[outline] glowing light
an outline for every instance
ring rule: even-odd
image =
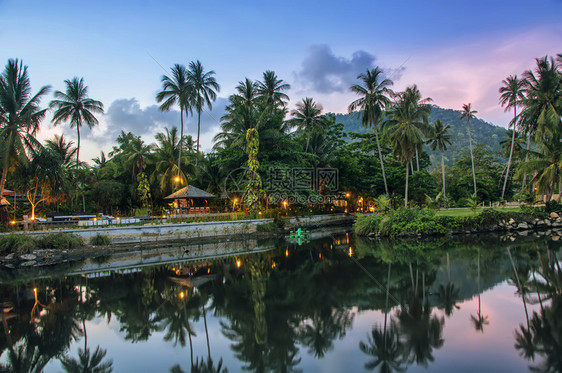
[[[261,217],[262,213],[260,210],[258,213]]]
[[[94,221],[98,220],[96,219],[98,218],[93,218]]]
[[[15,222],[17,221],[14,220],[10,221],[11,226],[12,225],[15,225],[17,223]]]
[[[287,258],[289,256],[289,252],[287,248],[286,250],[285,255]]]
[[[351,194],[350,192],[346,192],[345,196],[347,197],[345,198],[350,198]]]
[[[207,273],[210,274],[210,268],[208,268]]]
[[[239,259],[237,259],[236,263],[236,267],[239,268],[241,267],[241,260]]]
[[[179,296],[182,300],[184,297],[185,296],[183,291],[179,293]]]
[[[283,205],[286,210],[288,204],[288,201],[285,200],[284,202],[283,200]]]
[[[276,267],[276,263],[274,262],[273,262],[271,267],[272,269]]]
[[[180,177],[178,176],[177,175],[174,179],[175,182],[178,183],[180,182]]]
[[[116,217],[117,220],[120,220],[120,217]]]
[[[351,247],[349,247],[348,254],[350,257],[353,255],[353,251]]]

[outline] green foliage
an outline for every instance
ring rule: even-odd
[[[561,204],[556,201],[552,200],[550,201],[545,203],[545,212],[549,213],[554,212],[561,212],[562,210],[562,204]]]
[[[472,209],[473,212],[475,212],[478,207],[478,198],[476,193],[474,193],[467,199],[467,203],[466,206]]]
[[[375,234],[380,232],[380,225],[385,216],[378,214],[369,215],[357,214],[357,219],[353,225],[355,233],[361,236],[363,236],[371,234]]]
[[[385,194],[383,194],[378,196],[375,200],[375,205],[377,213],[381,214],[385,214],[390,210],[391,206],[390,204],[391,202],[390,198]]]
[[[22,253],[29,252],[33,250],[52,250],[67,250],[82,247],[84,243],[82,238],[76,235],[68,233],[53,233],[36,237],[25,234],[12,234],[0,236],[0,252],[5,253]]]
[[[258,224],[256,228],[258,232],[274,232],[278,230],[279,229],[278,225],[274,222],[268,222],[266,223]]]
[[[94,236],[92,236],[89,240],[89,244],[94,246],[109,245],[111,244],[111,239],[107,235],[99,234],[99,233]]]
[[[36,241],[33,237],[23,234],[11,234],[7,235],[0,236],[0,252],[5,254],[14,253],[28,252],[37,248]]]

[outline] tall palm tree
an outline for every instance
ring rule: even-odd
[[[177,157],[177,176],[181,178],[181,172],[182,142],[184,135],[183,115],[192,112],[192,107],[193,87],[187,82],[188,73],[186,67],[176,63],[171,70],[171,76],[162,76],[161,81],[163,85],[163,90],[156,94],[157,103],[163,102],[159,107],[161,111],[169,111],[177,102],[180,108],[180,145]]]
[[[154,136],[158,143],[154,153],[155,170],[151,177],[151,181],[153,182],[159,179],[159,184],[161,191],[168,192],[172,190],[173,175],[176,174],[179,179],[176,183],[183,184],[186,182],[187,178],[185,173],[189,170],[181,171],[177,171],[182,158],[185,163],[188,157],[184,154],[177,163],[178,155],[183,147],[188,147],[191,137],[184,137],[182,142],[178,136],[176,126],[170,130],[166,128],[164,133],[158,133]]]
[[[278,78],[274,71],[268,70],[263,73],[263,81],[257,81],[257,90],[258,96],[260,96],[266,104],[275,107],[284,107],[289,99],[288,95],[282,92],[290,89],[290,85],[286,83],[281,79]]]
[[[75,77],[71,80],[65,80],[66,92],[55,91],[54,95],[56,99],[50,102],[50,108],[55,110],[52,121],[55,126],[64,122],[70,121],[70,128],[76,127],[77,131],[77,143],[76,162],[79,163],[80,140],[80,129],[85,123],[90,129],[99,123],[94,114],[103,114],[104,110],[103,103],[88,97],[88,88],[84,83],[84,79]]]
[[[386,123],[387,129],[385,135],[393,146],[393,153],[406,167],[405,202],[405,208],[408,204],[409,170],[408,165],[412,160],[418,147],[422,143],[423,133],[423,128],[427,120],[431,109],[427,103],[429,99],[422,99],[420,92],[415,85],[407,88],[407,90],[397,95],[398,100],[390,110],[389,117]]]
[[[445,180],[444,153],[447,149],[447,145],[451,145],[451,136],[447,133],[450,128],[450,125],[443,125],[442,121],[438,119],[434,121],[429,133],[429,138],[427,141],[433,151],[439,149],[441,156],[442,180],[442,192],[443,196],[446,196]]]
[[[143,140],[139,136],[135,136],[124,150],[125,156],[126,156],[125,161],[126,165],[131,168],[133,178],[136,179],[137,175],[143,171],[145,167],[146,160],[151,158],[153,150],[156,147],[152,144],[145,144]]]
[[[361,97],[350,104],[348,108],[349,112],[359,110],[361,115],[361,122],[364,127],[373,127],[375,134],[385,189],[386,194],[389,195],[383,160],[378,131],[378,125],[383,116],[383,109],[390,105],[391,101],[389,97],[393,92],[388,88],[394,83],[389,79],[383,79],[383,71],[378,67],[371,70],[367,70],[366,73],[358,74],[357,78],[363,82],[363,85],[356,84],[351,87],[351,91],[355,93]]]
[[[67,142],[63,135],[59,136],[55,135],[53,139],[46,140],[45,146],[47,149],[55,154],[57,154],[61,161],[61,165],[65,168],[68,169],[74,166],[73,158],[78,149],[73,147],[73,141],[69,141]]]
[[[472,110],[471,103],[463,104],[463,106],[460,118],[461,120],[465,118],[467,119],[468,134],[469,140],[469,144],[471,159],[472,170],[474,190],[474,194],[477,195],[477,189],[475,173],[474,158],[473,154],[472,137],[470,127],[470,119],[475,118],[474,114],[478,111]]]
[[[215,73],[213,70],[205,72],[201,62],[198,60],[194,62],[190,62],[188,71],[187,72],[187,81],[193,91],[192,104],[197,112],[198,116],[197,142],[196,149],[197,153],[199,153],[200,130],[200,121],[201,113],[205,105],[208,106],[211,111],[212,107],[212,102],[216,100],[217,92],[220,91],[220,86],[216,81],[214,77]]]
[[[46,110],[39,107],[41,98],[49,91],[50,86],[44,86],[33,96],[27,68],[21,61],[10,59],[0,77],[0,138],[2,145],[0,149],[0,158],[2,169],[2,175],[0,181],[0,199],[3,194],[9,168],[13,165],[19,163],[28,163],[28,152],[40,146],[39,142],[34,138],[38,131],[40,123],[45,116]]]
[[[513,120],[509,123],[513,127],[512,138],[504,183],[503,185],[501,198],[504,198],[512,160],[515,142],[517,114],[517,106],[521,104],[521,101],[525,98],[523,89],[524,81],[518,79],[517,75],[511,76],[502,81],[503,86],[499,88],[500,98],[500,105],[505,107],[505,112],[512,108],[513,108],[514,114]]]
[[[556,136],[560,137],[562,134],[562,79],[553,59],[549,60],[546,56],[537,60],[537,68],[533,71],[529,70],[524,73],[525,83],[525,98],[522,103],[524,108],[521,114],[522,118],[522,125],[525,132],[530,134],[534,134],[539,137]]]
[[[300,130],[307,133],[307,140],[305,150],[307,153],[309,145],[311,133],[322,127],[325,122],[325,116],[321,114],[323,109],[321,105],[315,102],[312,98],[307,97],[297,104],[295,110],[291,111],[292,118],[290,122]]]

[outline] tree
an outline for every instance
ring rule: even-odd
[[[502,192],[501,198],[504,198],[512,160],[514,149],[516,133],[517,107],[525,97],[523,90],[524,81],[518,79],[517,75],[508,77],[502,81],[503,86],[499,88],[500,98],[500,105],[505,107],[505,112],[512,108],[513,108],[514,114],[513,120],[509,123],[513,127],[511,145]]]
[[[443,196],[446,196],[445,179],[444,153],[447,149],[447,145],[451,145],[451,136],[447,133],[451,126],[449,125],[444,126],[440,119],[436,119],[430,129],[429,135],[429,139],[427,141],[433,151],[439,149],[441,156],[442,180],[442,192]]]
[[[158,103],[163,102],[159,107],[161,111],[169,111],[172,106],[177,102],[180,108],[180,145],[177,157],[177,176],[181,178],[181,164],[182,148],[184,135],[183,114],[187,114],[192,112],[193,93],[193,87],[187,82],[188,73],[184,65],[176,64],[171,69],[172,75],[169,77],[165,75],[160,79],[163,85],[163,90],[158,93],[156,97]]]
[[[99,123],[94,114],[103,114],[104,110],[102,102],[89,98],[87,93],[88,87],[84,85],[84,79],[75,77],[71,80],[65,80],[66,88],[66,92],[55,91],[54,95],[56,99],[50,102],[50,108],[55,109],[52,121],[55,126],[64,122],[70,121],[70,128],[76,127],[77,131],[77,143],[76,162],[79,163],[80,140],[80,129],[85,123],[90,129]]]
[[[0,158],[2,170],[2,176],[0,180],[0,199],[3,194],[8,172],[14,165],[27,163],[27,153],[39,146],[39,142],[34,138],[38,131],[40,123],[45,116],[46,110],[39,107],[41,97],[49,91],[50,86],[44,86],[32,97],[30,81],[27,68],[21,61],[10,59],[0,77],[0,137],[2,144],[0,151]]]
[[[296,109],[291,112],[292,117],[291,124],[295,125],[299,130],[305,132],[307,135],[307,140],[305,150],[307,153],[309,146],[311,133],[323,127],[325,123],[325,117],[322,113],[322,106],[314,102],[313,98],[306,97],[300,102],[296,104]]]
[[[350,104],[348,108],[349,112],[359,110],[360,112],[362,125],[365,127],[371,127],[374,129],[377,145],[386,195],[389,195],[382,154],[378,132],[378,125],[383,116],[383,109],[390,105],[390,96],[393,92],[387,87],[393,84],[392,80],[388,79],[382,79],[383,73],[379,66],[371,70],[367,70],[365,74],[360,74],[356,77],[363,82],[363,85],[356,84],[351,87],[351,91],[355,93],[361,97]]]
[[[407,88],[407,90],[397,95],[398,100],[392,107],[390,111],[388,120],[385,124],[386,128],[385,136],[391,142],[393,149],[393,153],[406,167],[405,201],[406,208],[408,204],[408,194],[409,172],[408,164],[412,161],[418,146],[422,142],[423,134],[422,129],[427,120],[431,108],[427,105],[428,99],[422,99],[420,92],[415,85]]]
[[[190,85],[193,92],[192,101],[192,106],[196,109],[198,116],[197,143],[196,148],[196,152],[199,153],[200,129],[200,122],[201,112],[205,106],[208,106],[211,111],[212,107],[212,101],[215,101],[217,92],[220,91],[220,87],[213,76],[216,73],[212,70],[205,73],[201,63],[198,59],[196,62],[190,62],[188,71],[187,72],[187,83]]]
[[[281,79],[278,79],[274,71],[268,70],[263,73],[263,81],[257,81],[257,93],[260,98],[268,105],[272,107],[284,107],[289,100],[289,96],[282,92],[290,89],[290,85],[286,83]]]
[[[180,160],[181,148],[186,147],[191,148],[191,146],[186,146],[191,137],[183,137],[181,141],[177,133],[177,128],[173,127],[171,130],[165,129],[164,133],[158,133],[154,136],[158,143],[154,154],[155,170],[150,178],[154,181],[158,181],[161,191],[171,192],[172,186],[172,182],[176,179],[172,176],[176,174],[178,178],[176,182],[178,186],[186,183],[187,179],[186,173],[178,169],[182,159],[185,164],[189,158],[184,154]]]
[[[468,130],[467,130],[469,138],[469,146],[471,158],[472,170],[474,190],[474,194],[477,194],[476,176],[475,173],[474,161],[472,141],[472,136],[470,128],[470,120],[476,116],[473,115],[477,113],[477,111],[471,109],[471,103],[463,104],[462,112],[460,118],[461,120],[465,118],[467,119],[467,124]]]

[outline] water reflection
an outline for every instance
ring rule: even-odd
[[[562,371],[562,308],[562,274],[559,261],[560,243],[533,239],[504,243],[491,236],[469,241],[443,239],[428,241],[370,241],[343,235],[302,245],[284,244],[271,251],[211,259],[193,259],[135,270],[130,273],[104,272],[103,276],[81,275],[35,278],[28,272],[13,276],[0,287],[3,332],[0,336],[1,372],[79,371],[96,367],[100,372],[127,371],[125,355],[129,354],[136,359],[151,359],[159,371],[220,372],[246,370],[256,372],[322,371],[339,362],[353,371],[359,369],[392,372],[430,368],[434,371],[451,371],[445,364],[448,356],[458,356],[461,350],[451,349],[464,338],[477,344],[498,343],[496,348],[513,351],[513,361],[502,362],[514,370],[530,367],[539,371]],[[135,348],[143,344],[180,351],[173,360],[151,356],[137,356]],[[92,328],[108,331],[113,324],[121,340],[111,343],[99,338],[89,341]],[[498,294],[505,283],[513,297],[499,309],[485,294]],[[466,370],[493,363],[485,358],[482,350],[474,349],[475,355],[457,365],[468,364]],[[500,344],[493,331],[505,324],[513,338],[508,346]],[[519,304],[520,316],[509,316],[514,304]]]

